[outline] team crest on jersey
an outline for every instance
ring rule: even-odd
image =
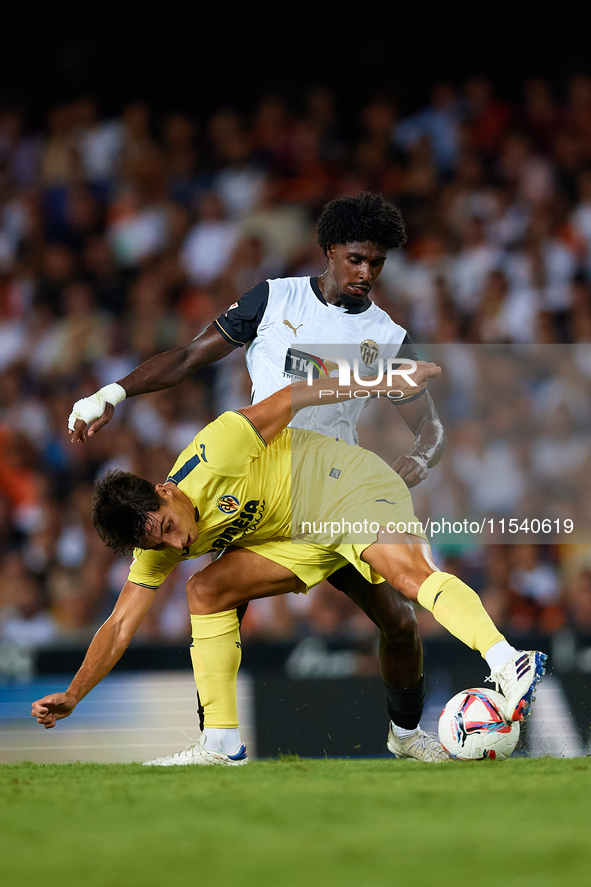
[[[371,339],[365,339],[360,346],[360,351],[363,363],[367,366],[371,365],[377,358],[379,354],[379,348],[376,342]]]
[[[233,514],[239,510],[240,506],[239,500],[234,496],[225,494],[219,497],[217,501],[217,508],[224,514],[228,515]]]

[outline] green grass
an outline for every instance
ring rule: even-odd
[[[18,764],[0,766],[0,872],[3,884],[21,887],[50,883],[66,887],[230,887],[410,887],[459,885],[536,887],[589,884],[591,867],[591,760],[515,759],[502,763],[425,765],[391,760],[316,760],[287,758],[280,761],[256,762],[241,768],[143,768],[138,765],[67,764],[63,765]]]

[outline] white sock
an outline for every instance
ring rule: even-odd
[[[392,727],[393,731],[397,737],[403,740],[407,739],[413,736],[419,731],[420,727],[418,726],[411,730],[406,729],[398,726],[392,720]]]
[[[500,669],[512,658],[516,655],[518,651],[506,641],[504,640],[498,642],[488,649],[484,657],[492,672]]]
[[[206,727],[203,732],[202,744],[204,748],[211,750],[220,752],[227,755],[233,755],[238,752],[242,744],[240,736],[239,728],[212,728]]]

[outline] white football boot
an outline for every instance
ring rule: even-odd
[[[390,722],[387,744],[389,751],[398,758],[405,759],[412,759],[424,762],[437,763],[451,760],[449,756],[435,735],[427,733],[420,728],[410,737],[406,739],[399,738],[394,731],[392,722]]]
[[[501,668],[492,672],[484,681],[496,684],[497,689],[505,696],[507,709],[506,713],[509,721],[522,721],[530,712],[532,703],[535,697],[535,687],[546,672],[545,665],[548,655],[535,651],[519,651]]]
[[[241,745],[239,751],[234,755],[230,755],[204,748],[199,741],[188,746],[184,750],[145,762],[142,766],[175,766],[198,765],[216,765],[237,766],[249,764],[245,745]]]

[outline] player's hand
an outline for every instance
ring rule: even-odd
[[[378,377],[363,378],[362,382],[372,386],[371,390],[374,394],[382,389],[387,384],[391,391],[389,395],[395,403],[404,403],[405,398],[414,398],[423,393],[429,380],[437,378],[442,374],[442,368],[433,362],[401,359],[400,365],[396,367],[391,376],[389,371],[384,371],[378,382]]]
[[[417,368],[411,377],[418,387],[421,388],[425,387],[429,379],[438,378],[442,372],[442,368],[433,362],[422,361],[416,361]],[[409,389],[409,394],[413,394],[413,389]]]
[[[114,414],[115,408],[113,405],[107,402],[104,408],[104,412],[93,420],[86,422],[81,419],[76,418],[73,422],[73,427],[68,428],[71,442],[86,442],[87,436],[91,436],[97,432],[111,420]],[[70,423],[75,415],[71,414]]]
[[[408,487],[411,488],[418,484],[428,476],[428,467],[425,459],[420,456],[404,455],[399,457],[392,466],[393,470],[403,479]]]
[[[85,442],[87,435],[91,436],[110,421],[114,413],[114,407],[126,398],[126,390],[118,383],[110,383],[89,397],[83,398],[75,402],[68,421],[68,426],[72,442]]]
[[[57,721],[70,715],[77,703],[73,698],[65,693],[55,693],[33,702],[31,715],[41,724],[47,729],[54,727]]]

